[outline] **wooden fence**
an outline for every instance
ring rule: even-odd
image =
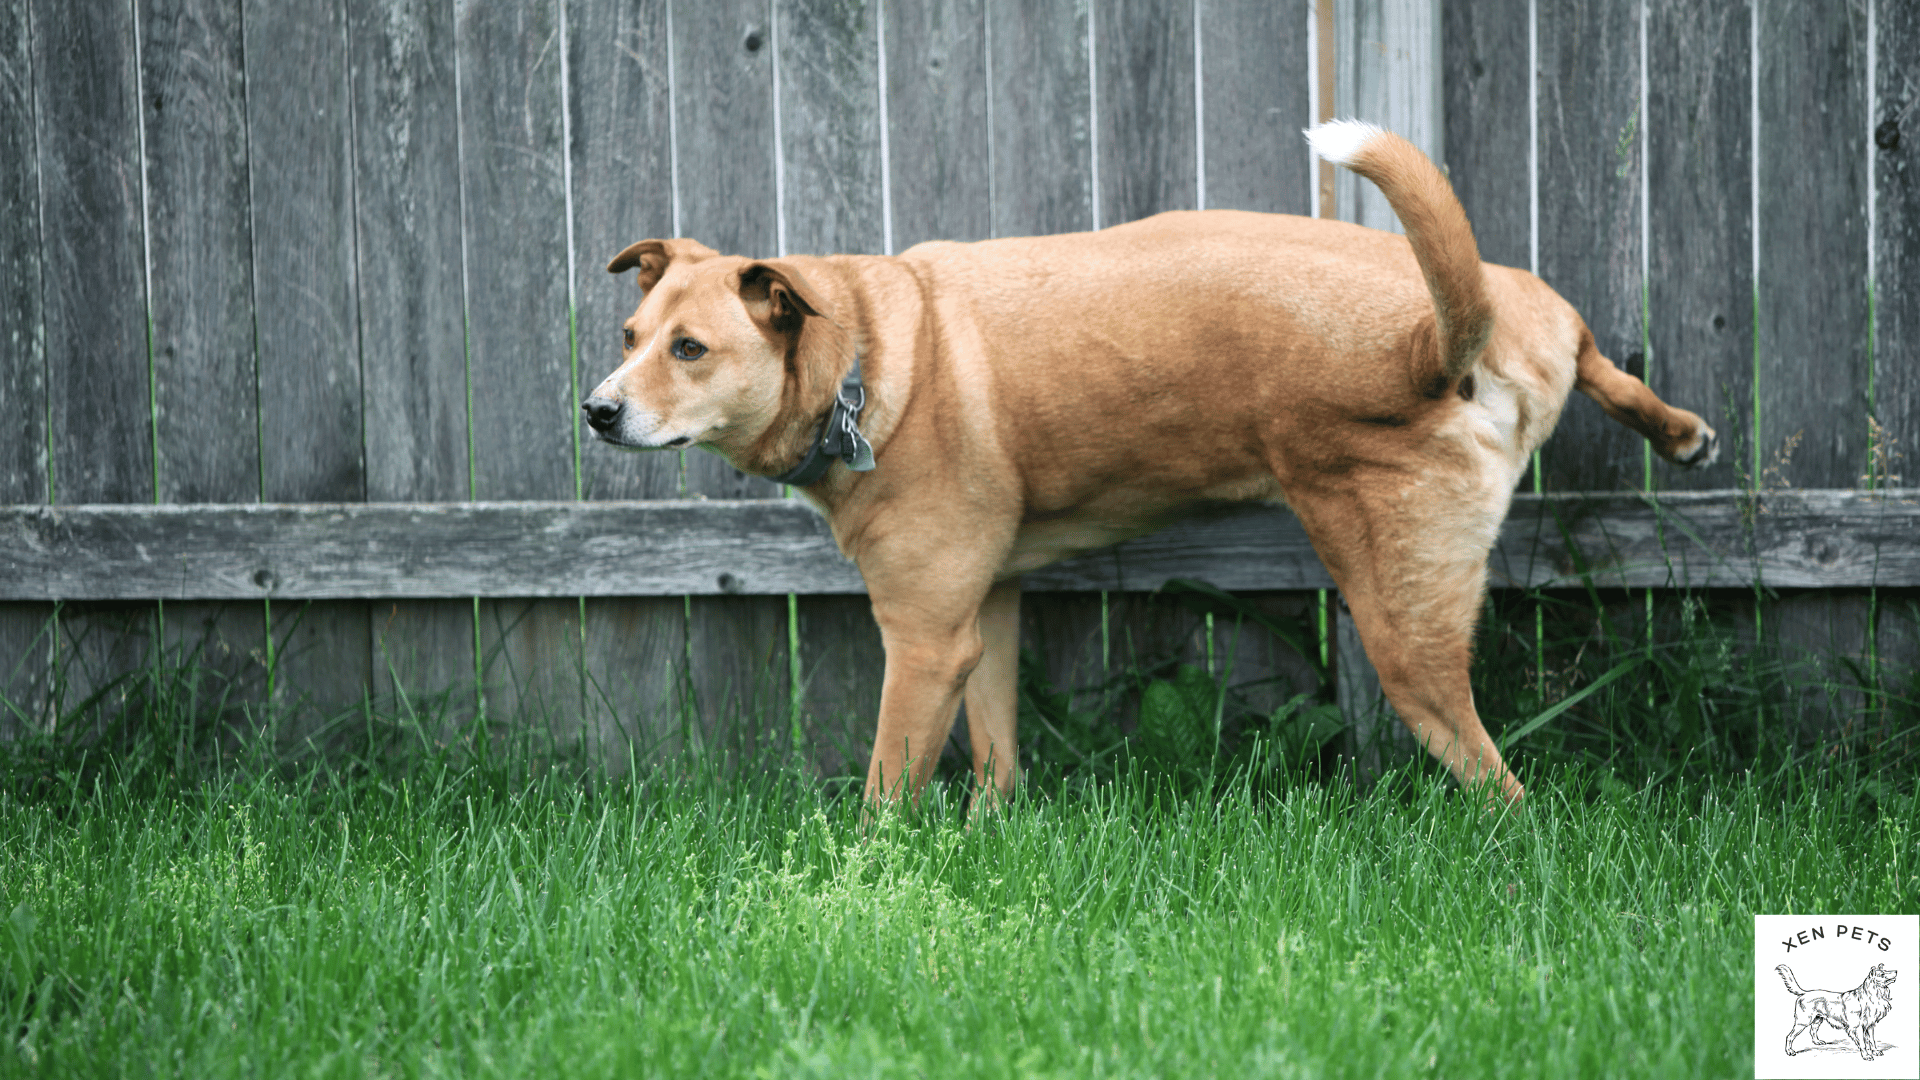
[[[576,401],[617,359],[614,329],[636,294],[598,268],[632,239],[687,234],[728,253],[895,252],[920,241],[1093,229],[1173,208],[1214,207],[1329,214],[1390,227],[1377,194],[1310,162],[1299,130],[1318,116],[1359,115],[1401,129],[1447,165],[1489,260],[1535,269],[1584,313],[1604,349],[1672,401],[1711,416],[1731,452],[1700,475],[1650,465],[1642,443],[1579,398],[1522,488],[1549,496],[1518,516],[1501,553],[1524,549],[1555,492],[1657,493],[1560,502],[1611,542],[1669,518],[1698,524],[1700,577],[1681,582],[1629,544],[1617,584],[1815,586],[1770,602],[1767,625],[1786,640],[1850,653],[1881,647],[1872,591],[1920,584],[1908,495],[1851,496],[1845,489],[1896,487],[1920,392],[1920,17],[1911,0],[1288,0],[487,0],[0,0],[0,432],[0,559],[0,688],[13,723],[49,726],[123,671],[186,653],[229,678],[240,699],[319,717],[408,690],[454,689],[454,712],[544,716],[564,728],[669,741],[675,718],[807,717],[824,768],[864,752],[883,660],[858,582],[825,551],[820,530],[775,487],[705,454],[628,456],[583,441]],[[1031,580],[1026,632],[1063,686],[1135,654],[1198,655],[1209,647],[1204,619],[1143,592],[1171,576],[1211,577],[1276,612],[1312,610],[1325,580],[1284,523],[1258,515],[1177,533]],[[1236,661],[1247,676],[1303,677],[1302,659],[1249,636]],[[1541,584],[1552,560],[1527,555],[1510,581]],[[1785,510],[1756,531],[1755,492]],[[1360,673],[1350,636],[1332,648]]]

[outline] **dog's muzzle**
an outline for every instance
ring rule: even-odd
[[[586,416],[588,424],[597,432],[606,433],[617,423],[623,408],[622,404],[607,398],[596,396],[591,396],[584,400],[581,407]]]

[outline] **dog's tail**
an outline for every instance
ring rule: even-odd
[[[1797,997],[1803,995],[1807,992],[1799,985],[1791,969],[1785,963],[1776,967],[1777,972],[1782,978],[1787,989]]]
[[[1436,314],[1437,356],[1416,358],[1413,373],[1415,385],[1429,391],[1435,382],[1450,386],[1468,373],[1490,337],[1494,310],[1488,298],[1477,246],[1467,216],[1447,180],[1424,153],[1399,136],[1368,123],[1351,120],[1335,120],[1316,125],[1305,133],[1315,153],[1369,179],[1381,190],[1399,218],[1428,285]]]

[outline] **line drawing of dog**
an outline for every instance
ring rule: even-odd
[[[1785,1047],[1789,1057],[1797,1054],[1792,1042],[1803,1032],[1807,1032],[1812,1043],[1823,1046],[1839,1044],[1843,1040],[1821,1040],[1818,1028],[1823,1023],[1839,1028],[1850,1038],[1864,1060],[1872,1060],[1881,1054],[1875,1038],[1875,1027],[1891,1009],[1890,987],[1898,973],[1880,964],[1873,965],[1858,988],[1843,992],[1802,988],[1788,965],[1782,964],[1776,967],[1788,990],[1796,996],[1793,1025],[1786,1036]]]
[[[1469,674],[1472,640],[1487,584],[1487,560],[1519,480],[1576,387],[1681,468],[1712,463],[1718,437],[1698,415],[1669,405],[1602,354],[1579,312],[1531,272],[1481,262],[1469,220],[1443,173],[1413,144],[1368,123],[1332,120],[1305,133],[1318,154],[1373,181],[1397,212],[1405,237],[1332,220],[1226,210],[1174,211],[1088,233],[920,244],[897,255],[727,257],[690,238],[640,240],[613,257],[608,272],[635,270],[644,299],[622,325],[620,363],[581,403],[597,439],[627,450],[707,449],[754,476],[784,478],[824,515],[839,548],[863,574],[886,658],[866,795],[871,805],[920,794],[965,701],[980,809],[1011,793],[1018,776],[1017,693],[1020,575],[1232,502],[1282,503],[1295,513],[1346,602],[1388,699],[1419,742],[1463,784],[1517,802],[1525,794],[1476,714]]]

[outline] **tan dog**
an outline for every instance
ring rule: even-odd
[[[727,258],[691,240],[642,240],[613,259],[611,273],[636,268],[645,299],[624,325],[624,361],[582,405],[601,440],[626,448],[706,447],[748,472],[775,477],[817,454],[823,431],[840,438],[839,386],[858,361],[867,396],[857,424],[877,453],[878,468],[856,473],[840,463],[803,488],[866,580],[887,659],[867,793],[874,799],[922,789],[965,696],[977,777],[1003,794],[1016,782],[1016,671],[1020,573],[1151,531],[1203,505],[1244,499],[1286,503],[1298,516],[1348,604],[1390,702],[1423,745],[1463,783],[1492,782],[1510,800],[1523,794],[1477,716],[1468,677],[1471,640],[1485,585],[1487,557],[1529,455],[1546,439],[1575,385],[1682,466],[1712,461],[1716,436],[1695,414],[1671,408],[1600,354],[1579,314],[1532,274],[1480,262],[1469,223],[1445,179],[1417,148],[1370,125],[1335,121],[1308,133],[1318,151],[1377,183],[1401,219],[1406,237],[1327,220],[1225,211],[1173,212],[1091,233],[917,246],[898,256]]]
[[[1872,966],[1860,986],[1845,992],[1803,989],[1788,966],[1783,964],[1776,967],[1788,990],[1796,997],[1793,1025],[1786,1036],[1785,1051],[1789,1057],[1799,1053],[1793,1047],[1794,1041],[1804,1030],[1815,1045],[1832,1045],[1840,1040],[1819,1039],[1819,1027],[1823,1022],[1839,1029],[1849,1037],[1864,1060],[1872,1060],[1881,1053],[1874,1029],[1891,1009],[1890,987],[1898,973],[1879,964]]]

